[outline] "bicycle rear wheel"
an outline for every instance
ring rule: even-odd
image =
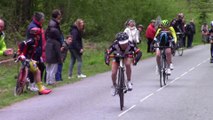
[[[178,55],[181,56],[183,55],[183,46],[181,41],[179,41],[177,45],[177,47]]]
[[[119,68],[118,84],[118,92],[120,100],[120,110],[123,110],[124,104],[124,92],[125,85],[124,81],[125,83],[124,78],[124,72],[122,68]]]
[[[163,68],[164,70],[163,65],[164,67],[163,57],[161,55],[160,62],[160,66],[159,70],[161,71],[159,71],[160,77],[160,87],[164,86],[163,85],[163,80],[164,72]]]
[[[166,62],[166,58],[164,59],[163,60],[163,81],[164,85],[166,85],[166,81],[168,74],[167,76],[166,69],[166,64],[167,66]]]

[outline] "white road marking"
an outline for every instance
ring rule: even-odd
[[[209,58],[205,60],[198,64],[194,67],[190,68],[187,72],[185,72],[178,77],[177,77],[172,81],[166,85],[156,90],[155,92],[160,92],[162,90],[171,83],[173,83],[177,80],[178,80],[185,75],[192,71],[196,69],[196,67],[198,67],[202,64],[203,64],[208,61]],[[118,115],[118,117],[120,117],[135,107],[137,106],[135,105],[133,105],[133,106],[123,112]],[[148,95],[140,100],[141,104],[143,102],[150,97],[154,95],[154,93],[152,93]]]
[[[195,69],[195,67],[191,67],[193,68],[189,69],[189,72]]]
[[[135,107],[137,106],[135,105],[133,105],[133,106],[123,112],[118,115],[118,117],[120,117]]]
[[[155,94],[153,93],[150,94],[139,101],[142,102],[144,101],[153,95]]]

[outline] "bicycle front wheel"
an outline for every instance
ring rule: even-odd
[[[17,79],[16,84],[14,91],[14,95],[17,96],[19,96],[23,93],[25,85],[25,81],[27,76],[26,72],[24,68],[23,67],[20,71],[20,72]]]
[[[119,68],[118,84],[118,92],[120,100],[120,110],[123,110],[124,104],[124,94],[125,85],[124,81],[125,83],[124,78],[124,70],[121,68]]]

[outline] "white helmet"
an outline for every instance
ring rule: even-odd
[[[213,21],[211,21],[211,26],[213,26]]]

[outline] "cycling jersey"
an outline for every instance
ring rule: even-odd
[[[135,58],[135,62],[137,63],[140,59],[142,55],[142,53],[139,48],[136,47],[133,42],[128,41],[128,47],[124,50],[122,50],[117,40],[115,41],[114,42],[114,43],[108,48],[106,52],[106,56],[104,57],[109,58],[109,55],[112,54],[119,54],[125,56],[132,55],[132,54],[136,55]]]
[[[6,45],[4,40],[5,36],[5,35],[2,31],[0,34],[0,55],[1,57],[6,49]]]
[[[177,38],[176,33],[173,27],[170,26],[168,29],[168,30],[171,34],[173,38],[175,43],[177,42]],[[159,28],[156,33],[155,35],[155,39],[157,35],[158,37],[158,35],[162,30],[163,29]]]
[[[170,46],[170,44],[173,40],[174,41],[172,36],[170,32],[171,31],[160,31],[159,34],[157,34],[156,38],[158,39],[154,39],[154,43],[155,42],[159,43],[159,46]]]
[[[29,40],[23,41],[21,42],[18,47],[19,47],[18,52],[18,54],[22,54],[28,59],[33,59],[36,52],[36,48],[37,48],[39,44],[37,40],[31,39],[27,39]]]

